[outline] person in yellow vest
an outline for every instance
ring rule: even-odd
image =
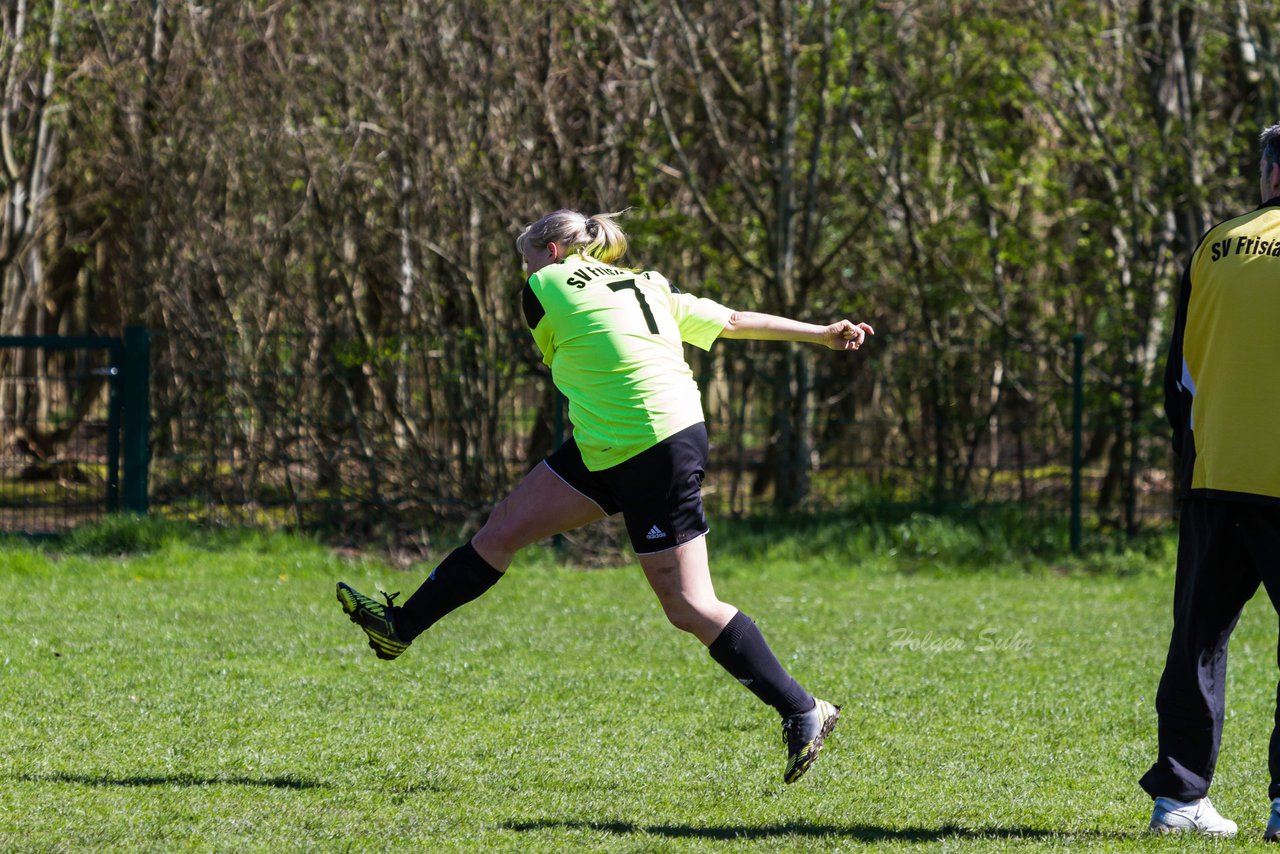
[[[1219,815],[1207,797],[1219,752],[1224,714],[1228,640],[1244,606],[1262,583],[1275,607],[1280,611],[1280,127],[1279,123],[1262,132],[1258,209],[1215,226],[1203,237],[1183,275],[1165,378],[1165,405],[1179,462],[1181,510],[1171,639],[1156,698],[1159,756],[1140,784],[1156,800],[1149,828],[1160,833],[1184,831],[1217,836],[1235,835],[1237,824]],[[1269,761],[1271,810],[1265,833],[1267,840],[1280,841],[1280,725],[1271,736]]]
[[[683,353],[684,342],[707,350],[719,338],[809,342],[838,351],[856,351],[874,331],[870,325],[843,320],[820,326],[766,314],[739,311],[684,293],[656,271],[639,272],[617,265],[627,248],[627,237],[611,215],[587,216],[572,210],[557,210],[527,227],[516,242],[529,276],[522,292],[524,316],[555,384],[568,400],[574,436],[532,470],[492,514],[470,541],[449,555],[403,606],[378,603],[340,582],[336,593],[345,613],[365,631],[377,656],[396,659],[420,633],[450,611],[482,594],[500,579],[521,547],[621,512],[635,553],[670,622],[707,645],[711,657],[781,716],[788,752],[783,780],[792,784],[812,766],[839,717],[840,707],[809,694],[780,664],[753,620],[716,596],[710,575],[701,489],[709,449],[700,393]]]

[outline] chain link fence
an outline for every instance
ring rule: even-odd
[[[105,514],[123,509],[146,510],[145,454],[148,339],[145,330],[130,329],[122,339],[99,337],[0,337],[0,507],[0,532],[51,533],[101,519]]]
[[[941,512],[958,507],[1008,506],[1068,523],[1073,511],[1073,473],[1079,478],[1079,506],[1086,526],[1132,530],[1166,521],[1172,510],[1167,431],[1160,419],[1155,388],[1129,388],[1140,404],[1132,407],[1119,390],[1079,369],[1069,340],[1049,346],[1012,342],[1001,348],[981,348],[882,335],[852,355],[768,342],[720,342],[708,353],[688,351],[701,390],[713,447],[705,500],[712,515],[743,516],[777,511],[835,511],[855,505],[912,505]],[[206,338],[156,332],[151,345],[149,504],[153,513],[201,522],[295,527],[410,540],[446,526],[472,525],[571,430],[546,370],[525,351],[480,332],[373,340],[331,334]],[[113,507],[108,497],[110,364],[87,352],[28,348],[12,348],[0,389],[9,403],[0,473],[0,520],[6,530],[53,532],[99,517]],[[24,458],[23,423],[33,405],[45,415],[45,437],[60,422],[72,427],[55,459],[74,461],[74,469],[45,469]],[[782,492],[798,482],[804,497],[798,505]]]

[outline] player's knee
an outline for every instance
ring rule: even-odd
[[[706,609],[701,607],[697,603],[682,599],[663,602],[665,615],[672,626],[682,631],[695,634],[699,633],[707,619]]]
[[[665,613],[667,618],[671,625],[683,632],[691,632],[694,630],[696,623],[695,615],[685,610],[667,609]]]
[[[525,545],[520,540],[518,529],[513,523],[511,514],[505,500],[494,507],[485,523],[473,538],[473,543],[479,543],[492,550],[513,554]]]

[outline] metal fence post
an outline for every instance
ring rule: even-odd
[[[1081,549],[1082,533],[1082,466],[1084,393],[1083,389],[1084,337],[1083,333],[1076,333],[1073,337],[1073,382],[1071,473],[1070,548],[1072,554],[1079,554]]]
[[[554,449],[558,449],[566,440],[565,434],[566,426],[565,409],[567,405],[567,400],[557,387],[554,393],[553,431],[554,441]],[[565,539],[563,533],[556,533],[552,540],[554,550],[558,553],[563,551],[565,544]]]
[[[109,364],[107,369],[108,387],[107,471],[106,496],[106,509],[109,514],[120,511],[121,437],[122,408],[121,375],[123,369],[124,355],[122,340],[112,338],[112,344],[107,350],[109,357]]]
[[[150,332],[145,327],[129,326],[124,329],[124,355],[121,379],[122,401],[123,441],[122,505],[124,510],[145,515],[148,511],[150,406]]]

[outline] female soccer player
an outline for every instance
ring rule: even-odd
[[[365,631],[378,658],[396,659],[420,633],[457,607],[478,597],[504,576],[517,551],[531,543],[621,512],[638,559],[670,622],[705,643],[712,658],[764,702],[780,712],[788,754],[784,777],[788,784],[800,778],[814,762],[839,717],[839,707],[811,695],[785,671],[751,618],[716,597],[710,577],[701,490],[709,447],[699,392],[682,350],[684,341],[707,350],[717,338],[815,342],[837,351],[857,350],[874,331],[869,324],[841,320],[824,327],[760,313],[741,312],[683,293],[655,271],[639,273],[615,265],[627,249],[627,238],[611,215],[587,216],[561,209],[528,226],[515,242],[529,274],[522,295],[525,318],[557,386],[568,400],[574,435],[524,478],[469,542],[452,552],[402,606],[378,603],[339,582],[336,595],[347,615]]]

